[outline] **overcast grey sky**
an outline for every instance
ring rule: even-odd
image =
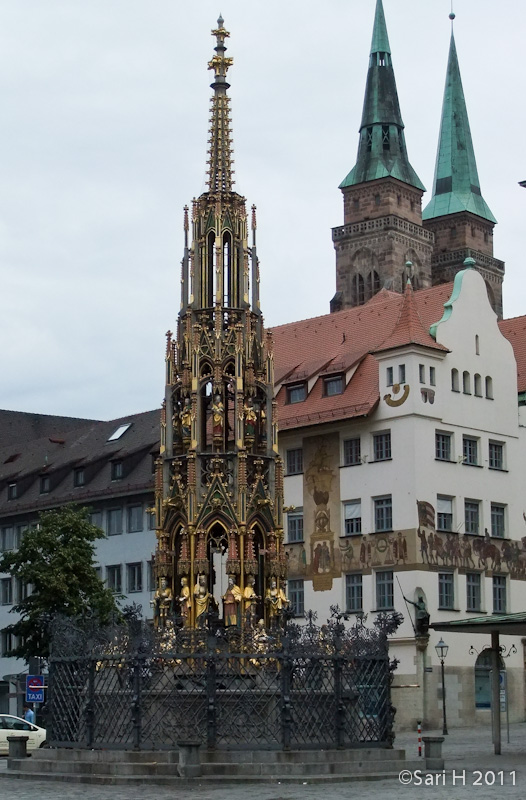
[[[261,264],[262,304],[267,326],[327,313],[335,284],[331,228],[344,221],[339,183],[355,163],[375,0],[193,0],[0,0],[0,407],[28,411],[109,418],[158,407],[163,393],[164,334],[178,315],[183,206],[204,190],[211,73],[206,70],[214,42],[210,34],[220,10],[231,33],[228,54],[235,59],[230,73],[237,190],[258,207],[258,251]],[[524,144],[526,127],[524,51],[526,4],[515,0],[455,0],[455,34],[483,195],[499,222],[494,236],[495,256],[506,261],[504,316],[526,314],[526,289],[522,243],[526,205]],[[383,0],[411,163],[428,188],[432,183],[450,33],[450,0]]]

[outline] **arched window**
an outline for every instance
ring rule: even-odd
[[[492,379],[489,375],[485,379],[485,394],[486,398],[491,399],[493,399],[493,388]]]
[[[482,397],[482,382],[480,374],[475,374],[474,377],[474,392],[475,396]]]
[[[365,301],[365,288],[363,276],[357,273],[353,278],[352,289],[353,305],[362,305]]]
[[[468,371],[464,371],[463,374],[463,393],[467,394],[471,394],[471,384],[470,375]]]
[[[452,391],[459,392],[459,374],[457,369],[452,369],[451,372],[451,387]]]
[[[480,349],[479,334],[475,335],[475,349],[476,355],[480,355]]]

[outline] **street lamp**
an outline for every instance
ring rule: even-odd
[[[442,638],[435,647],[436,652],[441,664],[442,699],[443,705],[443,734],[446,735],[448,734],[446,718],[446,704],[445,685],[444,662],[448,652],[449,647],[445,643]]]

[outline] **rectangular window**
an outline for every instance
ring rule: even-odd
[[[363,610],[363,581],[361,573],[352,573],[345,576],[346,581],[345,585],[346,595],[346,611],[351,612],[359,612]]]
[[[439,460],[451,461],[451,450],[452,438],[451,434],[436,431],[435,436],[435,458]]]
[[[102,580],[102,568],[103,567],[99,566],[94,567],[97,578],[100,580]]]
[[[12,605],[13,601],[12,578],[3,578],[0,583],[0,589],[1,605]]]
[[[344,503],[344,531],[345,535],[361,534],[362,530],[361,504],[361,500],[357,499],[358,500],[352,500]]]
[[[481,611],[481,573],[466,573],[467,611],[475,612]]]
[[[90,514],[90,520],[91,524],[95,526],[95,527],[102,528],[102,512],[100,511],[95,511]]]
[[[8,526],[1,529],[0,543],[0,547],[3,552],[8,551],[15,549],[15,530],[14,526]]]
[[[504,445],[501,443],[493,442],[489,441],[489,468],[493,469],[504,470]]]
[[[129,506],[127,510],[127,528],[128,532],[137,532],[143,530],[143,509],[142,505],[137,505]]]
[[[79,487],[84,486],[85,482],[85,472],[84,468],[75,468],[73,474],[73,479],[74,487]]]
[[[429,382],[431,386],[435,386],[436,384],[436,371],[435,367],[430,367],[429,370]]]
[[[142,562],[128,564],[126,565],[127,579],[127,589],[128,593],[138,592],[142,592]]]
[[[18,579],[16,584],[17,590],[17,595],[16,600],[18,603],[21,602],[29,597],[31,593],[31,588],[30,584],[28,584]]]
[[[390,531],[392,530],[392,496],[383,496],[385,497],[375,498],[374,502],[375,532]]]
[[[391,435],[390,431],[373,435],[373,443],[374,461],[388,460],[391,459]]]
[[[15,482],[8,484],[8,500],[13,500],[17,498],[17,485]]]
[[[344,440],[343,446],[344,456],[344,465],[347,466],[361,464],[361,441],[359,437]]]
[[[452,498],[438,495],[437,498],[437,530],[444,531],[453,531],[453,503]]]
[[[421,364],[419,364],[419,381],[421,384],[425,384],[425,365]]]
[[[298,403],[304,401],[306,398],[306,384],[302,383],[297,385],[288,387],[287,390],[287,402],[290,404]]]
[[[478,465],[478,439],[466,436],[463,436],[463,463],[469,465]]]
[[[9,656],[10,651],[12,651],[16,645],[16,640],[14,636],[11,631],[5,629],[1,631],[1,655],[5,657]]]
[[[389,610],[393,609],[394,596],[393,577],[393,572],[391,571],[376,572],[376,604],[377,610]]]
[[[503,613],[501,614],[507,613],[506,581],[506,576],[493,575],[493,613],[498,614]]]
[[[491,503],[491,535],[495,537],[504,538],[505,536],[505,506],[501,504]]]
[[[112,565],[106,567],[106,579],[108,588],[115,593],[122,593],[122,569],[121,565]]]
[[[40,492],[41,494],[45,494],[50,492],[51,485],[50,478],[49,476],[41,476],[40,481]]]
[[[479,534],[480,528],[480,501],[472,500],[465,500],[465,533],[475,534]]]
[[[324,378],[324,396],[331,396],[341,394],[343,391],[343,376],[334,376],[336,377]]]
[[[406,380],[406,376],[405,378],[406,373],[405,368],[405,364],[401,364],[403,365],[399,365],[398,369],[399,375],[398,383],[401,384],[405,384]]]
[[[111,480],[113,481],[122,479],[123,475],[123,463],[120,459],[119,461],[115,461],[111,463]]]
[[[288,513],[287,518],[288,543],[299,542],[303,542],[304,538],[303,525],[303,512],[296,512],[294,513]]]
[[[122,534],[122,508],[117,508],[113,509],[109,509],[107,513],[107,532],[108,536]]]
[[[147,588],[149,592],[153,592],[156,588],[156,584],[154,572],[154,568],[153,561],[147,561]]]
[[[295,616],[303,616],[304,612],[304,580],[289,580],[288,583],[289,600],[291,608]]]
[[[454,609],[454,577],[453,573],[447,572],[439,573],[438,578],[438,603],[439,609]]]
[[[387,367],[386,374],[386,380],[387,386],[392,386],[394,382],[394,378],[393,367]]]
[[[287,450],[286,454],[287,458],[287,475],[301,474],[303,471],[303,452],[302,448],[296,448],[298,449]]]

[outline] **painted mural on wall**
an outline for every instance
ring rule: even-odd
[[[526,580],[526,536],[521,537],[520,541],[491,537],[487,529],[483,535],[464,534],[453,532],[436,532],[434,507],[428,501],[417,501],[419,526],[417,532],[419,543],[418,554],[420,563],[433,568],[439,566],[455,567],[464,570],[483,570],[488,573],[499,572],[509,572],[511,578]]]
[[[304,545],[289,556],[289,575],[291,566],[304,571],[304,576],[312,579],[314,591],[326,591],[332,588],[333,578],[341,576],[341,561],[337,535],[334,530],[339,531],[340,519],[339,464],[339,438],[337,433],[332,435],[311,437],[304,439]]]
[[[416,551],[414,530],[389,533],[375,533],[359,536],[341,537],[339,544],[342,571],[347,572],[355,570],[359,570],[365,573],[379,567],[395,567],[402,568],[415,563],[416,559]]]

